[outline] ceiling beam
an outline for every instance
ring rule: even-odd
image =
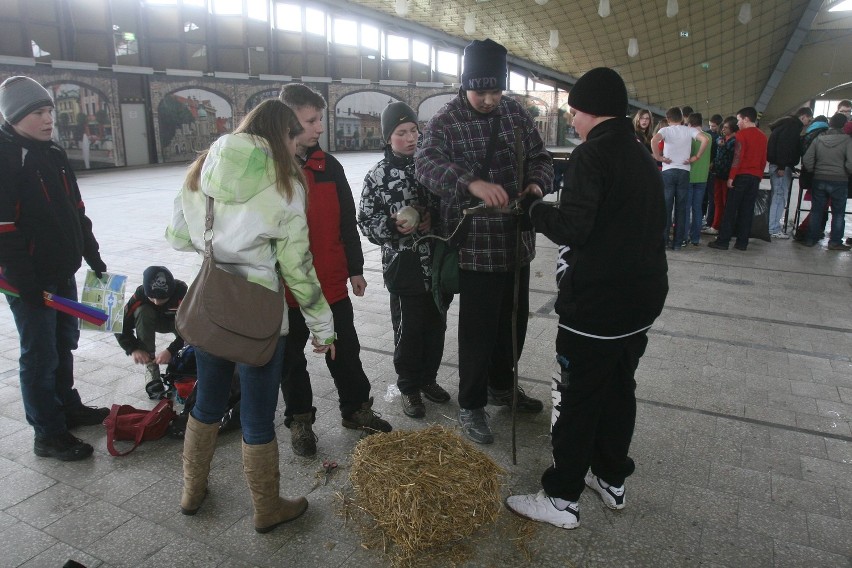
[[[789,36],[787,44],[755,104],[755,108],[760,112],[766,109],[799,50],[806,36],[811,29],[824,0],[811,0],[804,11],[793,33]]]

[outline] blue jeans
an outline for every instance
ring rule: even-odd
[[[845,227],[845,207],[848,195],[848,181],[830,181],[815,179],[812,198],[811,217],[807,238],[807,242],[816,242],[818,238],[825,221],[826,209],[826,203],[830,198],[831,216],[831,224],[829,244],[842,244]]]
[[[667,213],[667,223],[663,239],[668,242],[669,231],[672,224],[672,212],[674,207],[676,229],[672,247],[675,251],[680,249],[686,235],[687,215],[688,207],[687,200],[690,187],[689,178],[689,171],[677,168],[672,168],[662,172],[664,187],[665,204]]]
[[[72,350],[77,348],[79,337],[77,318],[47,307],[34,307],[17,298],[7,297],[20,338],[19,372],[21,391],[27,422],[32,425],[37,436],[51,436],[67,431],[65,409],[72,409],[81,406],[81,398],[74,387]],[[46,286],[44,290],[72,300],[78,300],[76,283],[73,277],[58,285]]]
[[[216,423],[223,418],[230,395],[230,388],[235,368],[239,371],[241,392],[240,407],[240,414],[243,438],[247,445],[256,445],[268,443],[275,438],[274,419],[277,406],[285,348],[285,336],[279,338],[275,353],[269,363],[261,367],[257,367],[231,362],[196,348],[197,376],[197,401],[190,414],[197,420],[206,424]]]
[[[703,212],[702,210],[707,181],[699,183],[690,183],[691,188],[690,191],[691,195],[690,199],[692,216],[690,226],[689,240],[693,243],[699,244],[703,218]]]
[[[786,204],[787,195],[792,179],[792,172],[791,168],[784,168],[782,176],[776,175],[779,170],[778,166],[774,164],[770,164],[768,168],[768,173],[772,191],[768,222],[768,230],[770,235],[782,232],[781,220]]]

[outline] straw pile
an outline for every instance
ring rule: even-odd
[[[355,447],[350,475],[354,493],[354,505],[371,516],[381,533],[383,542],[392,541],[398,548],[394,553],[400,560],[434,547],[444,548],[468,537],[484,525],[494,523],[501,509],[501,476],[505,473],[489,457],[464,440],[453,431],[441,426],[432,426],[420,431],[398,431],[370,436],[361,440]]]

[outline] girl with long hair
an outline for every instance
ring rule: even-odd
[[[641,109],[636,112],[633,118],[634,131],[638,140],[651,152],[651,139],[653,136],[653,118],[651,113],[646,109]]]
[[[221,137],[189,167],[185,183],[175,201],[173,220],[165,235],[175,249],[203,254],[207,198],[214,199],[213,240],[214,259],[218,267],[277,292],[284,281],[297,299],[313,334],[314,352],[334,352],[334,332],[332,315],[316,277],[309,248],[307,223],[305,181],[295,161],[295,138],[302,130],[292,110],[279,100],[265,100],[250,112],[233,133]],[[283,316],[281,337],[272,360],[260,368],[232,362],[197,348],[196,353],[198,373],[197,399],[187,423],[183,455],[184,485],[180,504],[183,515],[195,515],[207,494],[209,472],[220,422],[226,410],[234,368],[240,374],[243,467],[254,505],[255,531],[263,533],[304,513],[308,505],[306,498],[286,499],[279,496],[279,459],[274,427],[288,319]],[[282,314],[286,308],[282,298]]]

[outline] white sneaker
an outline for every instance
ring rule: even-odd
[[[790,235],[779,231],[780,232],[771,234],[771,237],[775,239],[785,240],[790,238]]]
[[[589,470],[586,475],[585,482],[587,486],[597,492],[606,506],[611,509],[619,510],[625,507],[625,494],[624,486],[616,487],[606,484]]]
[[[703,229],[702,229],[701,233],[703,234],[712,235],[718,235],[718,230],[717,230],[712,227],[708,227]]]
[[[534,521],[545,522],[564,529],[573,529],[579,527],[579,506],[577,502],[569,502],[565,510],[558,509],[551,498],[542,490],[535,494],[509,496],[506,500],[506,506],[512,511],[520,516]]]

